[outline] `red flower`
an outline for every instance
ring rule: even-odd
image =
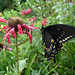
[[[21,10],[22,17],[24,15],[29,15],[27,14],[31,13],[31,9],[30,8],[26,11],[27,10]]]
[[[7,26],[6,25],[1,29],[5,29],[3,30],[7,29]],[[1,21],[0,20],[0,22],[1,22]]]
[[[39,29],[37,27],[35,28],[31,26],[27,25],[29,26],[26,25],[24,20],[22,18],[18,17],[12,17],[7,20],[9,21],[4,20],[6,19],[0,18],[0,22],[3,22],[7,24],[8,25],[6,25],[1,29],[7,30],[4,32],[6,32],[4,36],[3,41],[7,38],[9,43],[10,43],[9,34],[12,33],[12,34],[16,41],[16,36],[15,31],[18,31],[18,34],[21,35],[23,34],[23,32],[27,33],[27,36],[28,34],[30,41],[30,45],[32,42],[32,30],[35,29]],[[31,35],[29,32],[29,28],[31,31]]]
[[[8,22],[4,19],[0,17],[0,22],[2,22],[6,23]]]
[[[42,21],[41,23],[42,25],[46,25],[46,22]]]
[[[47,23],[47,18],[46,18],[44,19],[43,19],[41,23],[42,25],[46,25]]]
[[[71,3],[74,5],[74,2]]]
[[[28,24],[28,26],[24,24],[23,25],[25,28],[29,28],[31,31],[31,36],[32,34],[33,29],[38,29],[38,27],[34,28],[35,27],[31,27],[34,25],[30,26]],[[27,31],[27,33],[28,33],[28,32]]]
[[[36,17],[32,18],[27,21],[35,21],[36,19]]]
[[[36,17],[32,18],[33,21],[37,20],[36,19]]]
[[[30,45],[32,42],[32,36],[27,30],[26,33],[28,34],[30,41]]]
[[[21,34],[19,35],[23,34],[22,28],[20,24],[18,24],[18,34]]]
[[[31,13],[31,9],[29,8],[27,11],[27,13]]]
[[[72,0],[69,1],[72,2]]]
[[[25,11],[27,10],[21,10],[22,17],[23,15],[27,15],[29,14]]]

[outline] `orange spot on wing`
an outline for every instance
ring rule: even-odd
[[[54,53],[54,51],[51,52]]]
[[[47,54],[46,57],[48,57]]]
[[[53,40],[52,38],[51,43],[55,41]]]
[[[55,46],[52,47],[55,48]]]
[[[47,47],[46,50],[48,50]]]
[[[49,57],[50,59],[52,58],[50,57]]]
[[[51,49],[51,46],[50,47]]]
[[[53,56],[53,54],[50,55]]]
[[[51,51],[50,48],[49,51]]]

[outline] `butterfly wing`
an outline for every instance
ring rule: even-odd
[[[44,47],[45,53],[45,58],[46,56],[48,60],[49,59],[52,57],[52,54],[54,58],[56,53],[57,54],[59,50],[60,50],[63,45],[63,43],[64,43],[71,39],[75,37],[75,27],[67,25],[61,24],[55,24],[57,25],[52,25],[45,28],[43,28],[42,34],[43,38],[42,36],[43,40],[43,43],[45,43],[45,49]],[[51,50],[49,53],[49,48]],[[53,40],[53,42],[50,41]],[[52,46],[51,47],[51,45],[52,45]],[[53,54],[53,52],[54,52],[54,53]]]
[[[42,37],[43,39],[43,44],[45,41],[44,53],[45,51],[45,57],[49,60],[53,57],[55,57],[55,50],[56,52],[54,41],[52,37],[47,31],[43,31]]]

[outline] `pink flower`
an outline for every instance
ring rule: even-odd
[[[21,10],[22,17],[24,15],[29,15],[27,14],[31,13],[31,9],[30,8],[26,11],[27,10]]]
[[[23,23],[23,27],[27,28],[31,30],[31,34],[27,31],[26,31],[30,39],[30,45],[32,41],[32,37],[31,39],[33,29],[38,29],[38,27],[34,28],[34,27],[28,25],[28,26],[24,24]]]
[[[43,19],[41,23],[42,25],[46,25],[47,23],[47,18],[46,18],[44,19]]]
[[[28,26],[28,27],[31,31],[31,37],[32,35],[33,29],[38,29],[38,27],[34,28],[35,27]],[[33,26],[33,25],[32,24],[32,26]]]
[[[48,19],[46,18],[44,19],[42,20],[45,21]]]
[[[7,38],[9,43],[10,43],[9,37],[9,33],[5,34],[2,42]]]
[[[4,19],[0,17],[0,22],[2,22],[6,23],[8,22]]]
[[[12,33],[12,34],[16,41],[16,36],[15,31],[14,33],[15,28],[13,28],[8,32],[9,34]]]
[[[69,1],[72,2],[72,0]]]
[[[36,17],[32,18],[33,21],[37,20],[36,19]]]
[[[7,29],[7,28],[6,24],[2,29]]]
[[[29,8],[27,11],[27,13],[31,13],[31,9]]]
[[[30,45],[32,42],[32,36],[27,30],[26,33],[28,34],[30,41]]]
[[[35,21],[36,19],[36,17],[32,18],[27,21]]]
[[[14,31],[14,28],[13,28],[6,34],[5,35],[5,36],[3,40],[4,41],[7,37],[9,44],[10,42],[9,35],[11,32],[16,41],[16,35]]]
[[[28,21],[31,21],[31,19],[28,19]]]
[[[8,47],[10,46],[4,46],[4,44],[2,43],[0,43],[0,49],[1,51],[4,47],[6,51],[6,49],[11,50],[13,49]]]
[[[38,29],[38,27],[34,28],[34,27],[28,25],[27,27],[30,29]]]
[[[7,37],[8,42],[10,43],[9,34]]]
[[[29,14],[25,11],[27,10],[21,10],[22,17],[23,15],[27,15]]]
[[[20,24],[18,24],[18,34],[21,34],[19,35],[23,34],[22,28]]]
[[[71,3],[74,5],[74,2]]]
[[[12,28],[11,27],[9,28],[8,29],[5,34],[11,30]],[[7,29],[7,28],[6,27],[6,29]]]
[[[42,25],[46,25],[47,23],[43,21],[41,23]]]
[[[29,39],[30,39],[30,45],[32,43],[32,31],[33,31],[33,29],[39,29],[37,27],[36,28],[32,26],[29,26],[29,25],[28,26],[25,24],[25,21],[21,18],[20,17],[12,17],[6,22],[7,25],[6,25],[2,29],[7,30],[5,31],[6,32],[4,36],[3,41],[2,42],[7,38],[8,42],[10,43],[10,39],[9,38],[10,33],[12,33],[13,37],[15,38],[16,41],[16,34],[15,34],[15,31],[17,31],[19,35],[22,35],[24,31],[24,33],[27,33],[28,36],[29,36]],[[1,18],[2,20],[0,20],[0,22],[4,22],[5,23],[5,19]],[[31,30],[31,33],[29,33],[29,28]],[[2,21],[3,20],[3,21]]]

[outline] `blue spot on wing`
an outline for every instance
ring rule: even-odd
[[[56,48],[52,48],[55,46],[54,42],[51,42],[50,48],[44,48],[45,54],[45,58],[46,56],[47,60],[50,60],[53,56],[54,58],[55,54]]]

